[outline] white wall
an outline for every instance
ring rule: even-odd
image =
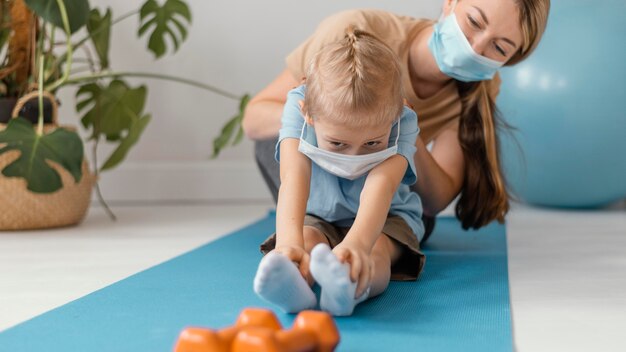
[[[198,80],[237,94],[254,93],[271,81],[284,67],[284,57],[313,31],[320,20],[333,13],[347,8],[379,8],[416,17],[436,18],[439,13],[442,1],[366,1],[346,0],[342,1],[320,0],[315,1],[275,0],[258,1],[228,0],[187,0],[194,16],[187,40],[175,55],[169,55],[157,61],[145,49],[147,38],[136,39],[138,16],[127,19],[114,27],[112,37],[111,64],[114,71],[143,71],[156,72]],[[229,148],[216,160],[209,160],[213,138],[218,134],[223,123],[236,112],[237,102],[211,93],[176,83],[153,80],[132,79],[134,83],[145,82],[149,87],[149,96],[146,110],[152,113],[153,119],[139,143],[120,167],[102,175],[101,184],[105,197],[110,200],[173,200],[270,199],[254,164],[252,142],[246,141],[234,148]],[[138,7],[144,1],[134,0],[91,0],[92,6],[111,7],[116,18]],[[74,90],[70,88],[60,93],[63,104],[60,115],[62,122],[77,124]]]

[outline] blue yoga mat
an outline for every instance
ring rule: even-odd
[[[271,212],[267,217],[227,236],[97,291],[0,333],[0,351],[171,351],[180,331],[187,326],[200,326],[220,328],[233,324],[242,309],[250,306],[275,308],[256,297],[252,290],[252,281],[261,256],[257,246],[275,228],[275,216]],[[494,224],[478,231],[464,232],[454,218],[439,218],[435,232],[424,249],[427,258],[425,270],[417,282],[392,282],[385,293],[358,306],[352,316],[335,319],[342,337],[337,351],[389,351],[513,351],[512,344],[505,233],[505,226]],[[284,327],[290,327],[295,316],[276,311]]]

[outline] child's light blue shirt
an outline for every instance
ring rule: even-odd
[[[352,226],[360,203],[360,196],[368,173],[352,181],[329,173],[312,162],[310,189],[306,212],[338,226],[347,227]],[[408,188],[417,181],[414,161],[415,143],[419,131],[416,112],[404,106],[400,121],[400,136],[398,140],[398,153],[406,158],[408,165],[405,175],[392,200],[389,213],[403,217],[420,241],[424,232],[422,220],[422,205],[419,196]],[[301,85],[288,93],[281,120],[281,127],[275,155],[276,160],[280,162],[280,142],[286,138],[300,138],[304,121],[298,101],[304,100],[305,86]],[[314,127],[306,126],[304,139],[313,145],[317,146]],[[394,146],[398,129],[395,123],[392,127],[388,146]]]

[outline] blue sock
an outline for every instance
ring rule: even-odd
[[[254,281],[254,291],[263,299],[278,306],[284,311],[288,313],[295,313],[307,309],[314,309],[317,303],[317,300],[312,290],[294,263],[285,256],[279,253],[269,252],[260,262]]]
[[[310,268],[312,276],[321,287],[320,308],[336,316],[346,316],[351,315],[355,306],[369,297],[369,287],[361,297],[355,298],[357,283],[351,281],[349,264],[340,262],[327,244],[319,244],[311,251],[311,261]]]

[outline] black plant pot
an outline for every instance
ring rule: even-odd
[[[35,124],[38,122],[39,108],[38,98],[32,98],[27,101],[20,110],[17,115],[25,118]],[[0,100],[0,123],[8,123],[12,117],[12,113],[18,100],[16,97],[2,97]],[[48,97],[43,97],[44,123],[53,123],[53,109],[52,104]]]

